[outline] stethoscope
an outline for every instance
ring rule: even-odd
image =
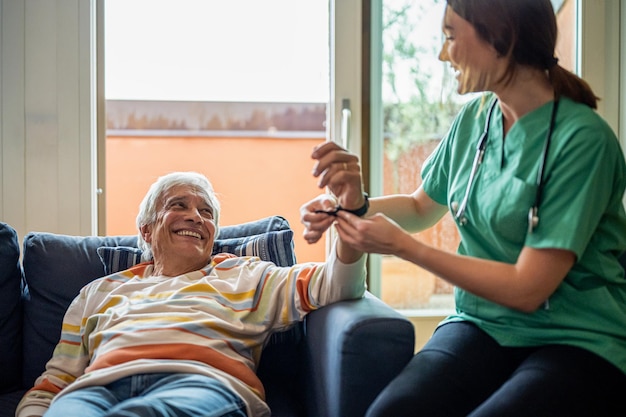
[[[460,205],[456,202],[451,202],[451,207],[454,213],[454,217],[458,222],[460,226],[464,226],[468,221],[466,215],[467,207],[471,189],[474,182],[477,171],[482,162],[486,147],[492,114],[498,100],[494,99],[488,110],[486,122],[483,132],[477,143],[477,150],[473,162],[464,196]],[[536,179],[537,189],[533,206],[529,209],[528,218],[528,233],[532,233],[533,229],[539,224],[538,209],[540,203],[544,185],[543,176],[550,144],[559,102],[558,96],[556,97],[553,106],[542,156]]]

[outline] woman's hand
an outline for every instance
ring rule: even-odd
[[[318,186],[321,188],[327,187],[332,194],[337,197],[338,202],[343,208],[352,210],[362,207],[364,203],[363,188],[361,174],[361,169],[358,157],[333,142],[326,142],[314,148],[311,157],[317,161],[314,166],[313,171],[313,175],[318,178]]]
[[[367,218],[361,218],[350,213],[339,211],[336,216],[335,226],[341,240],[356,250],[368,253],[385,254],[398,255],[402,249],[411,245],[407,239],[413,240],[412,236],[391,219],[381,213],[377,213]]]
[[[314,177],[318,177],[318,185],[321,189],[326,187],[333,195],[322,195],[306,203],[300,208],[301,222],[305,227],[303,237],[310,244],[315,243],[322,237],[324,233],[337,219],[335,209],[339,206],[345,209],[354,210],[361,208],[365,203],[361,174],[361,170],[358,157],[333,142],[326,142],[314,148],[311,157],[316,160],[312,173]]]

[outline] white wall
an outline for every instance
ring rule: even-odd
[[[44,231],[72,234],[91,234],[95,229],[95,178],[92,164],[96,131],[94,74],[95,54],[95,0],[0,0],[0,220],[13,226],[22,238],[28,231]]]

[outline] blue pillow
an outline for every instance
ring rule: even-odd
[[[111,247],[103,246],[96,249],[98,255],[104,267],[105,275],[107,275],[128,269],[141,262],[141,257],[142,251],[136,247],[122,246],[115,246]]]
[[[292,230],[281,230],[279,231],[270,231],[259,235],[240,237],[235,237],[227,239],[217,239],[214,245],[213,254],[226,252],[234,254],[238,256],[258,256],[261,260],[273,262],[278,266],[293,266],[296,262]]]
[[[259,235],[269,232],[287,230],[292,230],[287,220],[281,216],[274,215],[240,224],[221,226],[218,239],[227,239],[245,237]]]
[[[294,251],[293,236],[293,230],[281,230],[279,231],[270,231],[259,235],[221,239],[217,239],[214,244],[213,254],[226,252],[241,256],[257,256],[263,260],[272,262],[279,266],[289,266],[294,265],[296,260]],[[103,263],[106,275],[128,269],[141,261],[141,250],[135,247],[121,246],[104,246],[97,248],[97,253]]]

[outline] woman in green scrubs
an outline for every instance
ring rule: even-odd
[[[442,322],[426,345],[373,403],[366,416],[626,416],[626,280],[618,259],[626,249],[626,217],[623,204],[626,176],[625,156],[613,131],[595,112],[597,98],[586,82],[559,66],[554,54],[558,28],[550,0],[448,0],[442,28],[446,38],[439,57],[457,71],[458,93],[485,92],[481,97],[465,105],[444,139],[422,167],[422,186],[411,195],[392,195],[369,199],[364,194],[358,158],[329,141],[312,151],[320,187],[328,187],[343,210],[323,213],[333,208],[334,198],[323,196],[302,206],[302,218],[308,243],[316,242],[333,223],[344,241],[365,252],[395,255],[433,272],[455,286],[456,312]],[[426,246],[411,234],[435,225],[449,209],[456,222],[462,240],[456,254]]]

